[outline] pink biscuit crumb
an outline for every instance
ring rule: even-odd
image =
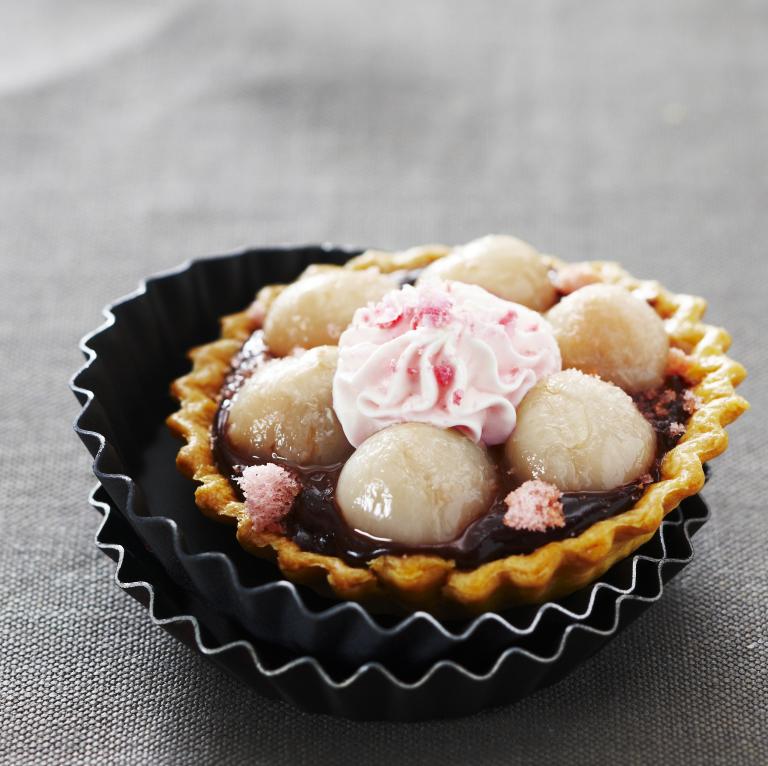
[[[506,326],[514,321],[517,317],[517,312],[513,310],[509,310],[498,320],[500,325]]]
[[[561,494],[558,488],[551,484],[538,480],[532,480],[524,483],[515,490],[509,493],[504,501],[508,508],[502,521],[505,525],[514,529],[537,532],[543,532],[550,528],[559,528],[565,526],[565,519],[563,507],[560,500]]]
[[[668,417],[671,404],[676,400],[676,393],[670,389],[665,389],[652,404],[652,410],[655,415],[660,418]],[[658,389],[655,389],[651,394],[657,393]]]
[[[415,329],[423,325],[438,328],[448,324],[451,320],[451,305],[450,301],[435,301],[430,303],[426,302],[416,307],[413,311],[411,319],[411,328]]]
[[[692,391],[687,389],[683,394],[683,409],[689,414],[693,414],[699,407],[702,401]]]
[[[404,314],[402,310],[388,306],[375,310],[376,315],[375,324],[382,329],[392,329],[404,319]],[[370,321],[370,316],[365,316],[363,321]]]
[[[272,463],[246,467],[241,478],[237,479],[238,483],[244,494],[246,507],[252,522],[253,529],[258,532],[279,530],[281,521],[290,509],[301,488],[299,481],[286,469]]]
[[[676,397],[675,391],[670,389],[665,389],[658,399],[658,404],[663,405],[670,404],[675,401]]]
[[[439,386],[444,387],[448,386],[452,381],[455,375],[455,369],[451,364],[443,362],[434,366],[434,375]]]
[[[672,422],[669,426],[668,431],[671,437],[679,437],[686,433],[686,427],[682,424],[678,422]]]

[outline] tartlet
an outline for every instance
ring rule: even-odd
[[[206,515],[237,525],[237,541],[252,554],[275,558],[286,578],[384,612],[422,608],[439,615],[457,616],[561,597],[589,583],[652,537],[666,514],[704,485],[703,463],[723,452],[728,444],[724,428],[749,406],[733,389],[745,376],[744,368],[725,355],[731,339],[725,330],[701,322],[707,304],[701,298],[670,293],[657,282],[637,280],[612,262],[568,264],[510,238],[495,237],[456,249],[436,244],[394,253],[370,250],[340,266],[310,266],[292,286],[263,286],[251,307],[222,319],[220,339],[190,351],[192,371],[172,384],[181,408],[167,420],[171,429],[186,441],[177,456],[178,469],[199,483],[195,502]],[[439,299],[454,290],[453,303],[467,302],[469,316],[508,300],[522,318],[531,319],[518,300],[551,318],[540,323],[558,340],[554,352],[547,337],[536,338],[543,362],[523,371],[505,394],[509,406],[486,408],[481,423],[458,408],[432,407],[418,424],[383,406],[361,416],[354,404],[364,392],[356,390],[357,366],[371,363],[370,347],[399,340],[376,312],[409,305],[431,289],[431,278],[438,280]],[[440,467],[418,461],[440,442],[438,454],[450,456],[457,479],[449,494],[454,497],[480,476],[478,493],[458,508],[442,498],[448,525],[437,533],[426,507],[414,512],[422,527],[400,512],[401,540],[387,538],[391,525],[360,530],[352,508],[365,491],[365,465],[382,466],[381,440],[391,454],[397,444],[422,445],[410,463],[394,458],[392,471],[380,470],[384,482],[416,465],[407,487],[428,474],[433,486]],[[589,424],[609,430],[582,446],[579,456],[541,466],[541,458],[562,445],[541,445],[534,425],[548,405],[562,411],[557,395],[603,396],[634,424],[632,432],[611,433],[611,421],[596,412]],[[285,454],[244,461],[263,468],[255,484],[222,447],[226,418],[239,396],[246,417],[278,401],[283,418],[261,418],[260,440]],[[615,452],[636,438],[638,446],[607,471],[593,471],[595,443],[617,437]],[[651,307],[653,331],[640,335],[630,357],[609,331],[626,319],[624,338]],[[306,305],[325,305],[337,300],[342,320],[315,326],[297,320]],[[564,514],[609,496],[614,504],[580,525],[565,526]],[[613,293],[636,297],[608,323],[589,324]],[[337,399],[319,401],[311,387],[329,373]],[[522,278],[492,280],[493,274],[512,261]],[[282,433],[294,423],[311,436],[292,444]],[[480,542],[470,552],[454,543],[470,529]],[[230,441],[246,449],[254,434],[245,428]],[[508,524],[520,534],[499,535],[498,524]],[[569,333],[581,321],[596,332]],[[318,411],[328,412],[334,422],[312,420]],[[263,376],[243,395],[244,384],[255,375]],[[295,356],[292,346],[304,344],[312,350]],[[508,541],[494,547],[486,542],[494,535]],[[401,509],[416,496],[407,491]],[[519,401],[510,390],[521,383]],[[270,367],[272,355],[285,361]]]

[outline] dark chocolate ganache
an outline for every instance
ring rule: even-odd
[[[386,554],[435,554],[455,561],[458,568],[467,569],[510,555],[528,553],[549,542],[576,536],[597,522],[631,509],[640,498],[648,484],[659,479],[662,457],[679,441],[692,408],[693,397],[684,379],[671,375],[659,389],[638,394],[633,399],[657,434],[657,455],[649,474],[638,481],[606,491],[563,492],[561,496],[566,525],[541,532],[518,530],[506,526],[501,522],[507,509],[504,499],[517,485],[504,467],[502,447],[491,448],[490,452],[500,467],[500,487],[488,512],[470,524],[456,540],[446,543],[415,546],[375,538],[352,528],[346,523],[335,501],[335,487],[342,465],[318,467],[299,467],[280,460],[275,461],[294,472],[301,482],[302,489],[285,521],[285,532],[301,549],[341,558],[349,564],[361,566],[375,557]],[[222,473],[229,476],[235,490],[242,499],[242,494],[235,480],[247,466],[265,462],[234,450],[227,436],[230,402],[244,382],[262,365],[273,358],[264,343],[261,331],[256,331],[235,358],[224,386],[212,433],[214,459]]]

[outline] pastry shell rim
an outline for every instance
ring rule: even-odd
[[[671,345],[685,353],[686,372],[698,401],[679,443],[663,457],[660,480],[649,485],[633,508],[596,523],[577,536],[548,543],[527,554],[516,554],[460,571],[452,560],[434,555],[382,555],[362,567],[349,565],[340,558],[303,550],[283,533],[255,531],[244,505],[237,497],[228,477],[220,473],[213,458],[210,435],[217,408],[220,389],[230,369],[231,360],[256,327],[253,313],[246,310],[222,318],[220,338],[189,351],[193,369],[173,382],[170,389],[180,408],[167,418],[168,427],[186,442],[177,453],[177,468],[196,482],[195,503],[206,516],[237,526],[237,538],[242,547],[255,555],[274,559],[284,575],[293,582],[306,585],[323,594],[358,602],[374,611],[399,612],[423,609],[441,617],[462,617],[522,604],[540,603],[567,595],[595,580],[650,539],[666,516],[685,498],[696,494],[704,484],[703,464],[726,451],[728,440],[725,428],[750,406],[734,389],[747,376],[743,366],[726,355],[732,339],[725,329],[702,322],[707,305],[703,298],[669,291],[656,281],[636,279],[614,262],[592,261],[581,265],[597,280],[621,286],[649,301],[664,321]],[[450,252],[447,246],[431,245],[394,253],[372,249],[352,258],[342,267],[320,264],[312,268],[377,268],[383,272],[420,268]],[[281,285],[262,287],[257,300],[265,309],[279,292]],[[553,271],[567,265],[553,256],[543,256]]]

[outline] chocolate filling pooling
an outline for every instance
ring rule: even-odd
[[[507,508],[503,500],[516,485],[502,465],[502,449],[493,447],[490,451],[500,465],[501,486],[488,512],[470,524],[458,539],[442,544],[414,546],[374,538],[350,527],[345,521],[335,502],[335,488],[342,466],[306,467],[293,466],[279,459],[274,461],[293,471],[301,481],[302,489],[285,521],[285,533],[304,550],[337,557],[352,565],[362,566],[367,562],[383,554],[431,554],[454,560],[458,569],[468,569],[509,555],[529,553],[547,543],[576,536],[597,522],[631,509],[642,495],[648,483],[659,479],[661,459],[678,441],[690,414],[692,395],[682,377],[670,376],[660,389],[641,393],[634,397],[635,403],[652,426],[657,435],[657,455],[649,474],[642,480],[607,491],[565,492],[561,497],[566,522],[564,527],[538,532],[511,529],[501,522]],[[262,332],[256,331],[235,358],[224,386],[212,433],[212,445],[214,458],[221,472],[229,477],[238,496],[243,497],[235,480],[246,466],[265,462],[234,450],[227,437],[229,410],[232,399],[247,379],[262,365],[273,358],[263,341]]]

